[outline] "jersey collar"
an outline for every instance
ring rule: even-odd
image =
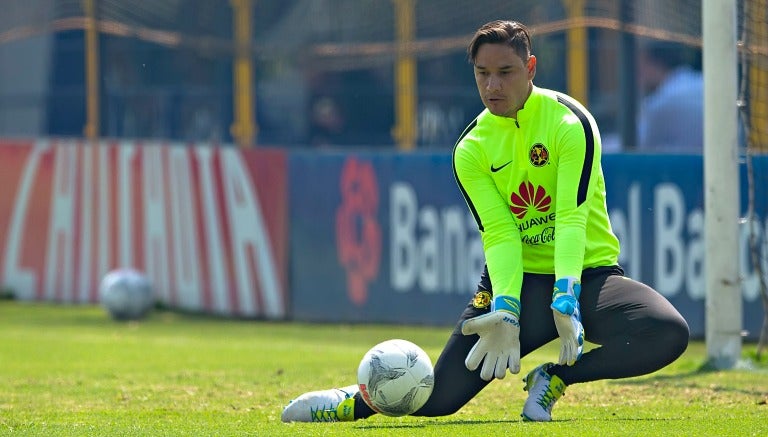
[[[542,95],[541,89],[533,85],[531,92],[523,107],[517,112],[517,118],[506,117],[494,115],[486,108],[483,112],[485,116],[493,120],[497,123],[505,125],[513,125],[520,127],[522,123],[528,122],[534,117],[538,107],[539,107]]]
[[[537,111],[540,105],[541,99],[542,94],[540,89],[533,84],[531,92],[523,107],[518,111],[517,116],[517,122],[521,124],[529,121],[533,118]]]

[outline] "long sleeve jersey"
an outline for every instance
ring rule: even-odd
[[[520,299],[523,272],[553,274],[556,278],[571,277],[580,278],[583,268],[617,265],[620,245],[611,228],[605,200],[605,185],[600,162],[601,156],[600,135],[594,118],[582,105],[567,95],[534,86],[529,97],[515,118],[495,116],[486,109],[465,129],[455,146],[453,154],[453,171],[460,190],[477,223],[482,239],[487,266],[495,295],[507,295]]]

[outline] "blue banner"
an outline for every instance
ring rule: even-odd
[[[358,153],[292,152],[289,163],[291,313],[294,320],[377,323],[453,324],[474,292],[484,261],[478,229],[455,184],[449,153]],[[608,194],[607,201],[614,229],[622,244],[620,262],[631,277],[646,282],[667,297],[685,316],[695,337],[704,337],[705,277],[704,273],[703,164],[701,156],[634,155],[607,155],[602,158]],[[749,226],[741,225],[741,263],[744,306],[744,327],[750,338],[757,338],[763,317],[757,277],[748,253]],[[762,157],[754,161],[756,229],[764,268],[766,258],[768,161]],[[747,205],[747,177],[742,165],[741,189],[743,210]],[[734,212],[734,221],[741,216]]]
[[[453,178],[449,154],[334,154],[313,152],[293,154],[290,162],[291,266],[292,311],[295,319],[321,321],[391,322],[425,324],[452,324],[473,294],[483,263],[482,248],[475,223],[461,198]]]
[[[641,155],[609,155],[603,157],[603,168],[606,180],[607,202],[614,230],[621,242],[620,262],[629,276],[649,284],[670,300],[681,312],[689,323],[693,337],[701,338],[705,333],[705,296],[706,292],[705,257],[703,160],[701,156]],[[749,338],[758,339],[763,317],[758,280],[749,251],[750,228],[744,223],[739,226],[740,244],[739,260],[742,283],[744,327]],[[766,199],[768,195],[768,159],[761,157],[754,160],[756,225],[754,229],[761,252],[761,260],[764,271],[768,270],[768,254],[765,237],[768,228]],[[746,212],[748,201],[748,184],[746,166],[740,166],[741,213],[734,211],[733,220],[738,222]]]

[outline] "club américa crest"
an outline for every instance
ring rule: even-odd
[[[488,308],[491,303],[491,293],[487,291],[481,290],[482,291],[477,291],[473,299],[472,303],[474,307],[479,309]]]
[[[535,143],[531,148],[529,152],[529,160],[531,164],[535,167],[541,167],[545,165],[549,162],[549,152],[547,148],[541,143]]]

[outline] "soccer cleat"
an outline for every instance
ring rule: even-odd
[[[282,422],[325,422],[348,421],[354,420],[354,396],[359,390],[357,385],[348,386],[348,387],[309,392],[302,395],[290,401],[283,411],[281,417]]]
[[[551,411],[556,401],[564,394],[566,386],[558,376],[548,374],[547,370],[554,364],[548,363],[540,366],[531,371],[523,380],[525,383],[524,390],[528,392],[528,397],[523,407],[522,418],[526,421],[551,421]]]

